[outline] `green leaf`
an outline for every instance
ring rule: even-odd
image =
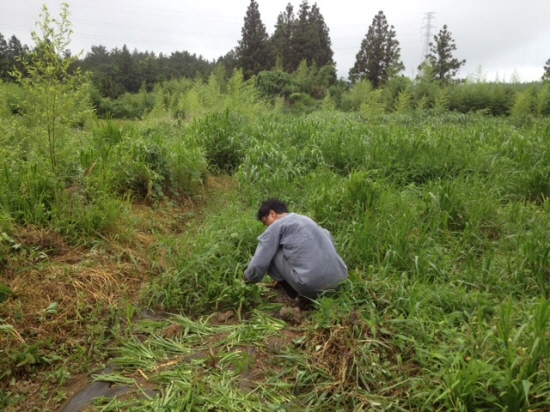
[[[522,384],[525,397],[526,402],[528,403],[528,398],[530,389],[532,385],[532,383],[528,381],[524,380],[522,380]]]
[[[9,296],[13,294],[13,291],[6,286],[5,284],[1,283],[0,284],[0,303],[4,302],[7,298]]]

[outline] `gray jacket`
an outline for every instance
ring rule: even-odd
[[[347,278],[348,271],[346,265],[336,251],[333,238],[329,231],[320,227],[309,217],[293,213],[290,213],[272,223],[258,239],[259,243],[255,252],[254,256],[244,274],[247,281],[253,283],[260,282],[268,270],[276,254],[282,253],[292,268],[292,274],[287,275],[293,277],[295,282],[303,286],[301,289],[307,291],[322,291],[338,284]]]

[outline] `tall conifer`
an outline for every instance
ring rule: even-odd
[[[309,21],[312,26],[316,36],[319,40],[319,49],[315,52],[314,60],[318,67],[329,65],[335,65],[333,58],[332,42],[330,38],[329,29],[324,20],[319,8],[315,2],[311,9]]]
[[[291,41],[291,47],[293,51],[291,70],[295,72],[303,59],[309,64],[312,64],[313,60],[313,55],[320,45],[318,39],[315,35],[309,22],[310,6],[306,0],[304,0],[300,5],[294,32]]]
[[[8,80],[8,74],[11,69],[10,64],[8,57],[8,46],[7,42],[2,34],[0,32],[0,79],[4,80]]]
[[[466,63],[466,60],[459,61],[459,60],[453,57],[453,53],[456,49],[456,46],[451,34],[447,29],[447,25],[444,25],[439,34],[434,36],[434,42],[430,42],[430,54],[428,54],[427,59],[432,67],[435,79],[443,83],[449,83],[452,78],[457,74],[460,67]]]
[[[383,12],[381,10],[374,18],[363,41],[362,41],[360,50],[356,56],[356,61],[349,73],[350,81],[355,82],[362,79],[366,79],[370,81],[373,87],[378,88],[391,77],[404,70],[404,66],[400,59],[400,50],[399,43],[396,39],[396,34],[393,26],[389,26]]]
[[[286,7],[284,12],[281,12],[278,17],[274,32],[270,40],[275,57],[281,60],[284,71],[289,72],[293,72],[294,70],[292,42],[296,22],[292,4],[289,3]]]
[[[302,61],[306,61],[309,66],[322,67],[326,65],[334,65],[333,56],[333,52],[331,48],[331,41],[328,28],[317,4],[310,6],[307,0],[303,0],[300,6],[297,19],[294,15],[292,5],[288,4],[284,12],[279,15],[274,33],[271,39],[276,56],[282,60],[285,71],[292,73],[297,70]]]
[[[246,79],[264,70],[269,70],[273,65],[272,53],[270,52],[268,39],[269,39],[265,26],[262,22],[260,13],[258,8],[258,4],[255,0],[251,0],[244,19],[244,25],[242,29],[242,39],[240,40],[236,50],[239,67],[243,69],[243,73]]]

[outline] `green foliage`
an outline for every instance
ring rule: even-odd
[[[405,113],[411,110],[412,102],[412,94],[410,90],[411,89],[405,89],[397,95],[397,100],[395,103],[395,112],[398,113]]]
[[[227,99],[223,108],[246,115],[257,116],[264,107],[258,101],[258,96],[253,81],[245,82],[243,73],[239,70],[235,70],[228,83],[228,94]]]
[[[361,104],[360,108],[360,112],[363,117],[368,120],[371,119],[376,119],[382,115],[385,111],[384,106],[382,99],[382,90],[378,89],[367,95],[367,99]]]
[[[259,289],[243,285],[242,278],[246,263],[254,251],[261,224],[249,224],[253,213],[242,214],[235,209],[238,205],[228,206],[218,215],[211,218],[200,233],[189,243],[179,246],[184,250],[192,248],[193,254],[182,253],[174,257],[175,261],[174,273],[165,273],[152,289],[151,304],[160,305],[169,310],[183,310],[186,314],[198,313],[208,310],[221,310],[234,309],[240,311],[250,307],[259,300]],[[231,221],[231,231],[227,231],[227,221]]]
[[[550,80],[550,58],[546,63],[544,67],[544,71],[543,75],[541,79],[544,81],[546,81]]]
[[[240,129],[242,119],[236,114],[227,109],[224,113],[213,113],[201,119],[194,121],[190,128],[189,133],[197,144],[203,148],[210,170],[215,173],[231,173],[235,171],[242,162],[244,147],[246,143]]]
[[[466,62],[466,60],[459,61],[459,60],[453,57],[453,53],[456,49],[455,43],[451,36],[451,34],[447,29],[447,25],[444,25],[437,35],[434,36],[434,43],[430,43],[430,53],[426,57],[433,69],[433,72],[436,80],[444,84],[448,83],[455,77],[459,70]]]
[[[77,61],[77,65],[81,70],[92,74],[92,81],[99,94],[103,98],[115,100],[127,93],[136,93],[143,88],[148,92],[152,91],[155,85],[178,81],[184,78],[191,79],[195,78],[198,74],[205,79],[215,70],[215,65],[201,56],[184,51],[175,52],[168,55],[156,55],[150,52],[129,51],[126,45],[109,50],[104,45],[93,45],[84,58]]]
[[[61,9],[60,20],[52,19],[46,6],[43,6],[42,21],[38,23],[41,30],[41,35],[35,32],[31,34],[36,47],[23,62],[25,71],[15,70],[13,74],[24,89],[26,98],[22,108],[23,116],[36,127],[36,138],[39,142],[44,138],[48,153],[52,171],[56,173],[58,165],[58,152],[66,137],[68,127],[78,124],[90,113],[87,97],[86,78],[79,70],[72,71],[71,67],[77,58],[63,56],[70,41],[71,30],[68,18],[69,13],[67,4],[63,4]]]
[[[411,85],[409,80],[404,78],[395,78],[390,81],[387,88],[384,89],[384,93],[386,101],[386,107],[388,107],[389,111],[394,111],[398,113],[404,113],[411,110],[413,101],[412,102],[413,97],[411,89]]]
[[[335,110],[336,106],[336,105],[331,96],[330,91],[328,91],[324,97],[321,104],[321,110],[331,112]]]
[[[277,19],[274,32],[270,39],[276,59],[276,64],[277,70],[284,71],[288,73],[294,72],[299,62],[295,62],[295,57],[291,45],[295,29],[296,22],[295,20],[294,9],[291,3],[288,3],[284,11],[280,13]]]
[[[510,111],[510,115],[513,120],[518,124],[524,124],[529,121],[530,117],[532,114],[534,101],[533,90],[531,89],[526,91],[518,93],[516,100]]]
[[[342,107],[346,110],[356,111],[360,109],[361,105],[370,101],[373,94],[373,89],[371,83],[367,80],[360,80],[350,89],[349,93],[345,94],[342,98]]]
[[[546,87],[467,82],[440,89],[427,66],[416,81],[394,76],[376,90],[368,80],[359,80],[348,93],[345,81],[334,82],[334,68],[304,62],[292,76],[279,71],[263,72],[248,82],[238,69],[228,81],[222,70],[207,77],[168,81],[154,87],[145,82],[138,93],[113,100],[88,89],[105,113],[141,118],[140,122],[105,121],[64,123],[63,147],[57,146],[55,173],[46,147],[35,140],[35,118],[20,119],[26,104],[24,88],[1,83],[0,111],[0,263],[11,260],[19,245],[13,234],[17,225],[46,225],[81,242],[82,234],[91,238],[123,226],[130,199],[159,200],[199,194],[210,172],[223,195],[206,197],[199,218],[183,228],[186,234],[158,240],[153,247],[163,259],[160,272],[143,293],[151,307],[177,313],[168,320],[135,323],[132,307],[126,314],[127,329],[142,328],[138,339],[125,339],[115,351],[117,373],[95,378],[110,382],[140,385],[138,370],[157,386],[159,396],[96,401],[102,410],[203,409],[217,409],[223,399],[224,410],[546,410],[549,406],[549,287],[550,177]],[[253,218],[258,203],[268,197],[281,197],[294,212],[307,214],[331,231],[351,274],[336,295],[320,297],[291,329],[277,315],[282,304],[270,301],[272,291],[242,283],[242,275],[264,228]],[[4,378],[49,367],[53,358],[38,345],[28,344],[2,358]],[[62,384],[68,377],[66,369],[52,369],[47,379]],[[257,95],[276,96],[276,113],[270,113]],[[6,339],[19,340],[15,325],[0,325]],[[181,336],[160,336],[168,325],[181,327]],[[58,310],[54,304],[36,315],[43,321]],[[8,298],[7,285],[0,284],[0,300]],[[333,111],[334,103],[353,113]]]
[[[4,302],[7,298],[8,297],[13,294],[12,290],[9,287],[2,283],[0,283],[0,303]],[[7,236],[5,233],[2,233],[3,241],[5,241]]]
[[[0,117],[6,117],[10,114],[16,115],[21,114],[25,99],[25,90],[21,86],[16,83],[0,83],[0,86],[2,90],[2,100],[0,108]]]
[[[211,172],[234,175],[214,179],[238,186],[238,192],[224,189],[219,197],[210,198],[185,236],[161,239],[156,246],[163,251],[164,268],[144,293],[151,307],[177,313],[168,320],[140,322],[140,339],[128,339],[116,350],[117,372],[100,378],[110,382],[137,383],[135,372],[139,369],[159,388],[160,396],[98,401],[106,411],[119,409],[150,410],[168,401],[181,407],[210,408],[223,397],[227,410],[262,409],[270,401],[274,409],[359,410],[367,406],[380,410],[547,410],[550,345],[546,344],[550,314],[548,295],[550,247],[547,122],[534,118],[520,129],[507,119],[460,113],[411,113],[403,102],[401,112],[364,118],[365,113],[319,112],[301,116],[278,113],[257,118],[248,111],[219,111],[186,123],[166,121],[163,114],[132,125],[118,121],[98,122],[88,138],[79,140],[78,157],[64,160],[61,170],[83,188],[70,196],[90,203],[100,191],[156,199],[185,191],[185,176],[200,185],[207,162]],[[350,276],[336,295],[321,297],[294,327],[293,336],[285,341],[285,323],[276,317],[282,304],[270,301],[272,290],[242,283],[242,274],[255,249],[263,226],[253,218],[258,202],[272,195],[286,200],[292,211],[309,215],[333,233],[338,249],[348,266]],[[55,195],[55,180],[45,158],[34,175],[13,159],[1,178],[15,189],[25,188],[29,204],[43,203],[45,212],[67,202],[63,217],[83,203],[70,204],[69,195]],[[243,395],[240,389],[258,367],[258,359],[276,363],[276,368],[261,369],[262,396]],[[373,95],[383,111],[383,90],[374,90],[365,82],[354,87],[364,108]],[[37,350],[10,358],[11,363],[27,358],[36,364],[24,364],[21,371],[48,364]],[[247,86],[240,76],[228,87],[236,101],[245,102]],[[179,92],[157,90],[154,97],[164,104]],[[181,336],[162,336],[158,331],[172,325],[181,327]],[[14,211],[20,190],[9,190]],[[438,97],[436,107],[444,107],[444,97]],[[400,102],[409,89],[405,88],[396,100]],[[65,379],[61,372],[51,379]],[[210,376],[207,386],[200,377]]]
[[[550,116],[550,83],[547,82],[542,85],[538,91],[536,98],[536,102],[535,113],[538,117]]]
[[[419,67],[419,73],[415,81],[413,90],[414,98],[417,103],[417,108],[420,110],[428,109],[433,107],[435,103],[435,99],[441,87],[435,82],[435,70],[428,59]]]
[[[453,111],[464,113],[481,111],[494,116],[508,116],[514,103],[516,91],[511,87],[505,87],[504,85],[496,83],[490,84],[482,82],[461,84],[449,90],[449,109]]]
[[[273,35],[270,40],[274,54],[280,63],[278,69],[291,73],[295,72],[304,60],[308,66],[322,67],[327,66],[334,67],[332,44],[328,28],[317,4],[310,6],[307,0],[303,0],[300,5],[297,18],[294,14],[294,8],[290,3],[286,6],[285,10],[279,14]]]
[[[433,107],[436,112],[441,113],[448,111],[449,105],[450,104],[449,99],[449,89],[445,88],[443,88],[438,90],[438,92],[435,97],[434,105]]]
[[[310,6],[307,0],[303,0],[300,5],[298,15],[293,27],[292,37],[286,46],[292,50],[293,56],[292,66],[294,70],[298,70],[299,66],[305,60],[310,67],[314,65],[319,67],[327,65],[334,65],[332,46],[328,28],[317,4]]]
[[[94,184],[110,192],[135,196],[142,199],[160,199],[164,197],[176,197],[180,195],[194,195],[203,184],[206,171],[206,164],[202,150],[193,141],[179,130],[171,128],[168,124],[158,124],[154,127],[146,127],[142,129],[124,128],[117,128],[114,123],[108,123],[94,130],[94,146],[81,153],[81,161],[90,168],[94,165],[97,174],[90,174]]]
[[[360,50],[357,55],[355,65],[350,69],[349,76],[351,81],[355,83],[359,80],[364,79],[369,80],[374,88],[378,88],[401,71],[404,70],[404,66],[400,59],[400,49],[393,26],[389,26],[383,12],[379,11],[378,15],[375,15],[366,35],[361,44]]]
[[[251,0],[244,19],[244,25],[241,31],[242,36],[236,51],[239,66],[243,71],[244,76],[246,80],[264,70],[269,70],[273,65],[271,52],[268,41],[268,35],[265,26],[262,22],[257,1]]]
[[[296,88],[293,78],[288,74],[282,71],[262,71],[256,78],[256,86],[260,94],[267,97],[282,96],[288,97]]]
[[[19,39],[13,34],[7,41],[0,32],[0,81],[12,82],[13,78],[10,73],[15,69],[21,71],[25,69],[21,63],[29,51],[28,46],[22,45]]]

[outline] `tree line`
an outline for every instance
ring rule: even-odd
[[[147,51],[141,52],[136,50],[130,51],[126,45],[121,48],[115,48],[109,51],[104,45],[94,45],[84,57],[75,59],[71,71],[79,69],[92,73],[93,83],[103,97],[116,99],[125,93],[136,93],[142,88],[151,91],[155,85],[171,79],[203,77],[207,78],[214,69],[216,64],[199,55],[193,54],[187,51],[179,51],[166,55]],[[14,34],[7,41],[0,32],[0,79],[7,82],[16,80],[12,73],[18,72],[25,74],[25,60],[29,60],[34,49],[22,44]],[[71,57],[71,50],[66,50],[60,58],[65,59]]]
[[[278,16],[273,34],[269,35],[262,21],[257,1],[251,0],[245,15],[240,39],[235,48],[212,62],[188,51],[178,51],[167,55],[150,52],[130,51],[126,45],[110,50],[101,45],[94,45],[84,57],[75,59],[73,70],[79,69],[92,73],[92,81],[102,97],[115,99],[126,93],[136,93],[141,90],[151,91],[156,83],[182,78],[207,78],[216,70],[219,76],[230,77],[234,69],[242,69],[245,80],[255,78],[265,90],[282,90],[290,84],[289,75],[300,77],[299,71],[304,72],[303,64],[309,68],[311,81],[319,83],[309,85],[309,93],[316,98],[322,98],[330,86],[337,84],[335,65],[329,29],[317,4],[310,5],[307,0],[303,0],[296,12],[290,2]],[[405,68],[400,56],[400,47],[394,26],[390,25],[383,11],[379,11],[374,17],[359,47],[354,66],[350,69],[348,79],[352,84],[365,79],[376,89],[382,87],[391,79],[399,75]],[[430,44],[430,51],[421,67],[419,76],[444,85],[454,81],[460,68],[466,62],[455,57],[456,45],[449,28],[445,24]],[[0,32],[0,80],[13,81],[11,74],[16,68],[19,72],[25,68],[22,62],[32,50],[21,42],[14,35],[7,40]],[[550,80],[550,58],[546,63],[542,80]],[[64,54],[68,58],[71,52],[67,50]]]

